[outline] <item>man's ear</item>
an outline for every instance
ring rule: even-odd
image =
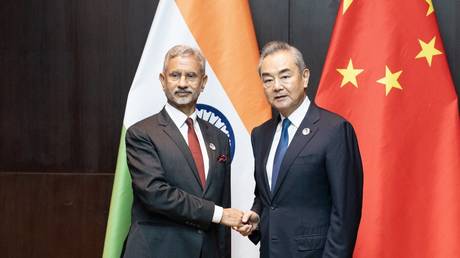
[[[166,82],[166,78],[163,72],[159,74],[159,79],[163,89],[165,88]]]
[[[307,88],[309,80],[310,74],[310,73],[309,69],[305,68],[302,73],[302,77],[304,81],[304,88]]]
[[[203,74],[201,89],[201,93],[203,91],[206,85],[208,78],[206,74],[204,76]]]

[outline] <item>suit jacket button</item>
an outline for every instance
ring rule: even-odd
[[[201,230],[197,230],[198,233],[201,234],[204,232]]]
[[[271,210],[276,210],[276,207],[275,206],[271,206]]]

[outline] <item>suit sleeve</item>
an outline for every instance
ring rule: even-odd
[[[332,202],[332,207],[330,221],[330,225],[324,250],[323,257],[352,257],[354,247],[361,215],[363,177],[362,164],[356,136],[351,124],[347,122],[342,122],[338,128],[338,132],[334,135],[326,155],[326,167],[331,190]]]
[[[153,144],[145,132],[135,126],[128,129],[126,136],[126,148],[128,165],[132,179],[132,183],[134,195],[141,201],[146,208],[152,212],[162,214],[176,221],[203,229],[207,229],[211,223],[214,210],[214,203],[210,201],[197,197],[169,184],[167,180],[159,158],[157,148]]]
[[[260,218],[263,215],[261,214],[263,209],[261,200],[257,185],[255,186],[254,195],[255,196],[251,210],[258,214]],[[251,141],[253,150],[254,162],[254,169],[255,171],[256,167],[256,142],[255,138],[256,130],[255,128],[251,134]],[[257,244],[260,240],[261,236],[260,233],[260,229],[257,229],[251,233],[252,234],[247,237],[255,244]],[[254,171],[254,179],[256,180],[256,172]]]

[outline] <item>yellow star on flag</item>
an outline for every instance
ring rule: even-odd
[[[426,4],[427,2],[429,6],[427,11],[426,16],[427,16],[434,12],[434,8],[433,5],[432,0],[425,0]]]
[[[392,73],[388,67],[387,65],[386,68],[385,77],[382,78],[377,81],[377,82],[385,85],[386,97],[392,89],[395,88],[402,90],[402,88],[398,81],[399,78],[402,72],[402,70],[395,73]]]
[[[343,3],[343,16],[347,10],[350,6],[352,4],[353,0],[344,0]]]
[[[356,76],[363,72],[363,69],[354,69],[351,57],[348,64],[348,65],[346,69],[336,69],[343,77],[340,87],[343,87],[346,83],[350,82],[352,84],[357,88],[358,88]]]
[[[422,49],[417,55],[415,58],[417,59],[420,58],[425,57],[430,67],[431,67],[432,60],[433,56],[442,54],[442,52],[435,48],[435,43],[436,37],[433,37],[429,43],[427,43],[419,39],[419,43]]]

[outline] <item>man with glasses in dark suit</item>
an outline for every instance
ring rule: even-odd
[[[242,211],[230,208],[230,173],[229,142],[227,136],[214,126],[197,117],[195,106],[200,93],[204,90],[207,79],[205,72],[205,60],[199,50],[183,45],[178,45],[169,50],[165,57],[163,72],[158,76],[167,99],[166,105],[160,112],[133,125],[127,130],[126,145],[128,164],[131,176],[134,196],[132,211],[132,222],[125,244],[123,257],[140,258],[144,257],[159,258],[230,258],[230,234],[228,226],[241,226]]]

